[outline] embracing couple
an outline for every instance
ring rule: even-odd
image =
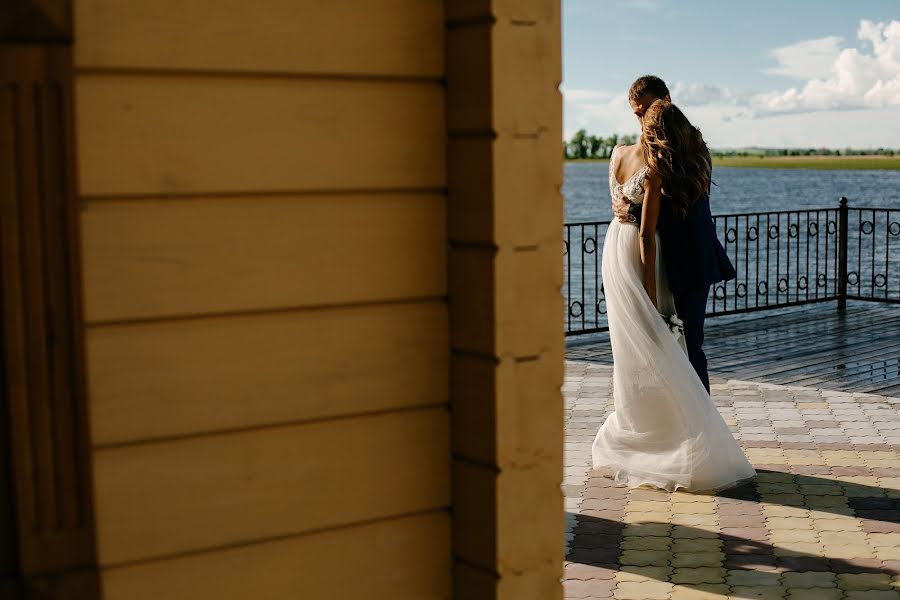
[[[704,317],[711,284],[735,278],[735,271],[717,237],[710,211],[711,157],[701,134],[671,100],[666,84],[659,77],[643,76],[629,90],[629,101],[643,132],[636,145],[615,147],[609,161],[609,183],[615,217],[608,227],[602,257],[602,275],[614,365],[614,410],[597,433],[592,449],[594,468],[610,468],[616,481],[632,486],[648,485],[669,490],[716,491],[736,486],[756,474],[711,400],[705,355],[702,350]]]

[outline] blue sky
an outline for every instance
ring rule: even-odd
[[[673,99],[702,131],[712,147],[731,147],[751,145],[797,147],[900,147],[900,0],[577,0],[563,0],[565,136],[582,127],[599,134],[636,133],[639,128],[624,99],[629,85],[639,74],[654,73],[665,79],[673,93]]]

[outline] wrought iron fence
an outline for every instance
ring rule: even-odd
[[[848,299],[900,303],[900,209],[870,208],[850,208],[846,198],[842,198],[837,208],[747,213],[713,216],[716,230],[737,272],[736,279],[714,285],[707,304],[707,316],[717,316],[836,300],[841,310]],[[602,248],[609,222],[566,224],[564,235],[566,310],[567,336],[606,331],[606,311],[602,280]]]

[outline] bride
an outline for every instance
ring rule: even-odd
[[[669,490],[716,491],[735,486],[756,475],[690,363],[661,258],[661,242],[656,230],[661,211],[669,211],[670,217],[682,218],[709,188],[711,169],[709,154],[701,135],[673,103],[658,99],[643,113],[641,143],[630,147],[616,146],[609,162],[610,193],[641,205],[640,225],[612,220],[606,235],[602,259],[602,272],[614,366],[614,409],[596,435],[592,450],[594,468],[610,467],[616,481],[631,486],[649,485]]]

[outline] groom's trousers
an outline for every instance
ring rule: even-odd
[[[709,377],[707,370],[707,359],[703,351],[702,346],[704,339],[704,334],[703,330],[708,296],[710,287],[708,286],[699,290],[687,290],[677,294],[673,294],[674,303],[678,317],[683,321],[684,335],[690,361],[707,391],[710,391]]]

